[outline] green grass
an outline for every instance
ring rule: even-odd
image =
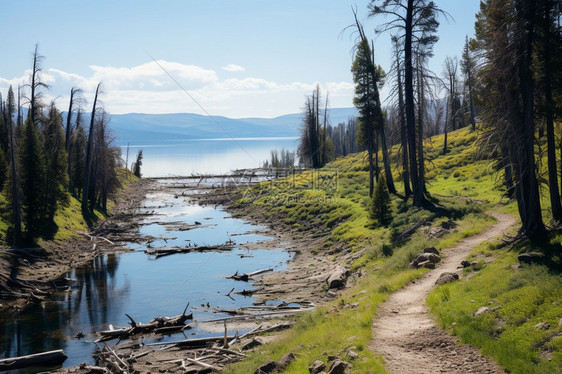
[[[562,316],[562,276],[543,265],[528,265],[518,268],[517,252],[504,249],[495,249],[494,245],[484,244],[475,250],[474,258],[494,256],[494,261],[487,263],[481,260],[480,271],[473,271],[469,279],[465,278],[459,282],[443,285],[431,292],[427,301],[442,327],[459,336],[461,341],[480,347],[484,354],[492,357],[501,365],[514,373],[560,373],[562,366],[562,328],[559,323]],[[474,314],[482,305],[492,309],[475,317]],[[542,322],[549,322],[550,329],[540,329],[534,326]]]
[[[58,243],[65,241],[70,241],[78,236],[77,231],[88,231],[88,223],[84,218],[82,213],[80,200],[68,194],[68,203],[59,206],[55,214],[53,235],[47,238],[37,238],[39,246],[43,240],[52,240]],[[0,192],[0,212],[4,212],[0,216],[0,243],[6,246],[6,240],[10,227],[7,216],[8,204],[4,194]],[[138,179],[131,172],[120,168],[116,171],[123,189],[124,188]],[[106,218],[106,214],[99,209],[95,209],[93,215],[89,218],[93,223]],[[115,202],[111,200],[108,203],[108,209],[111,213],[111,209]]]
[[[375,225],[368,217],[368,169],[365,151],[332,161],[320,172],[308,171],[290,178],[255,187],[239,204],[251,204],[265,215],[275,215],[298,231],[297,235],[326,234],[324,244],[311,250],[316,253],[330,250],[332,245],[348,247],[360,255],[351,265],[351,270],[367,274],[337,300],[322,307],[313,313],[300,316],[295,327],[281,334],[274,342],[261,347],[244,361],[228,367],[226,373],[248,373],[269,359],[278,359],[289,352],[294,352],[298,358],[285,373],[303,373],[314,360],[327,361],[327,356],[332,355],[346,359],[346,353],[350,348],[361,355],[361,359],[353,361],[352,373],[385,372],[380,357],[368,351],[367,346],[371,338],[371,323],[378,305],[385,300],[388,294],[404,286],[411,280],[422,275],[425,270],[409,270],[408,266],[416,253],[431,245],[441,249],[453,246],[465,237],[477,234],[496,221],[484,213],[491,210],[517,215],[517,206],[505,197],[501,186],[502,174],[495,171],[488,161],[481,159],[475,141],[478,135],[465,128],[449,133],[449,153],[442,155],[443,135],[424,141],[427,187],[437,208],[429,210],[413,207],[396,196],[392,197],[393,221],[386,226]],[[483,244],[472,255],[477,265],[464,271],[466,276],[462,281],[440,287],[431,294],[428,302],[442,325],[465,341],[483,348],[483,352],[514,372],[555,372],[561,366],[562,336],[559,325],[562,299],[562,278],[542,265],[513,270],[518,251],[499,250],[495,244]],[[433,227],[451,219],[457,223],[456,231],[437,239],[428,239],[426,234],[419,230],[406,242],[395,241],[406,228],[422,221]],[[472,315],[479,307],[487,305],[503,307],[477,318]],[[397,188],[401,190],[400,168],[392,167]],[[552,327],[548,330],[536,330],[534,325],[547,320]],[[326,173],[337,174],[337,183],[326,184]],[[398,147],[393,147],[390,157],[395,163],[399,160]],[[548,206],[548,195],[543,193],[543,208]],[[502,332],[497,331],[498,317],[502,319]],[[548,220],[551,213],[545,208],[542,215]],[[554,240],[562,241],[562,235]]]

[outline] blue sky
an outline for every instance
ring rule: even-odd
[[[350,70],[354,38],[350,32],[341,33],[353,20],[351,6],[356,5],[369,36],[374,37],[373,28],[381,19],[367,18],[367,0],[294,0],[274,1],[260,0],[216,1],[162,0],[158,1],[132,0],[109,1],[29,0],[22,1],[0,0],[0,33],[2,40],[3,60],[0,66],[0,92],[5,96],[8,85],[27,82],[33,48],[38,42],[40,53],[45,56],[43,78],[52,88],[46,92],[48,98],[58,97],[56,103],[62,108],[66,107],[70,88],[75,85],[83,89],[86,99],[91,98],[97,82],[101,80],[104,86],[103,102],[109,111],[116,114],[133,112],[158,113],[186,112],[203,113],[196,103],[180,90],[151,58],[155,59],[187,89],[210,114],[234,117],[271,117],[300,111],[306,97],[317,82],[329,92],[331,107],[352,107],[353,86]],[[437,4],[455,19],[442,21],[431,67],[439,75],[445,55],[460,55],[465,37],[473,34],[474,15],[479,5],[479,0],[440,0]],[[383,34],[375,39],[376,61],[386,70],[390,64],[389,34]]]

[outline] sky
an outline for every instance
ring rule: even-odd
[[[234,118],[257,117],[272,117],[301,111],[305,100],[317,83],[328,93],[330,107],[352,107],[353,82],[350,70],[355,34],[345,28],[353,22],[352,6],[356,7],[368,37],[375,39],[375,61],[386,70],[390,69],[391,59],[390,34],[375,35],[374,28],[384,18],[368,18],[367,0],[205,0],[119,0],[48,0],[0,0],[0,32],[3,58],[0,67],[0,91],[5,99],[9,85],[28,84],[34,46],[38,44],[40,54],[44,56],[42,78],[51,88],[43,92],[46,100],[54,100],[63,111],[68,105],[70,89],[75,86],[83,90],[88,111],[97,83],[102,81],[104,107],[111,113],[191,113],[220,115]],[[438,42],[429,67],[440,75],[445,56],[460,56],[466,35],[473,35],[474,16],[479,6],[479,0],[437,0],[438,6],[450,15],[448,20],[441,17]]]

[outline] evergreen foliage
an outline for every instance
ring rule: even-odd
[[[390,194],[387,187],[386,181],[384,176],[381,176],[378,181],[376,185],[374,193],[370,201],[369,212],[370,218],[382,225],[386,225],[392,221],[392,216],[391,201]]]
[[[138,152],[136,160],[133,166],[133,173],[135,176],[140,178],[141,176],[141,169],[143,156],[143,152],[142,149],[138,151]]]
[[[21,180],[23,221],[28,239],[36,236],[41,220],[42,193],[44,180],[43,165],[43,153],[37,129],[29,115],[24,124],[19,160],[21,167]]]
[[[67,164],[67,154],[65,150],[65,142],[63,130],[61,114],[52,102],[50,107],[48,119],[45,130],[44,139],[44,157],[45,165],[44,196],[43,200],[45,212],[45,216],[49,222],[53,222],[55,211],[59,205],[68,203],[67,184],[68,186],[68,176],[66,172]]]

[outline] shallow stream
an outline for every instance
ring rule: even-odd
[[[234,309],[251,305],[256,299],[234,293],[251,288],[251,284],[225,278],[237,272],[245,273],[268,268],[283,271],[292,254],[282,249],[266,249],[269,238],[264,227],[256,226],[238,218],[234,218],[220,206],[201,206],[193,203],[185,191],[169,189],[147,194],[140,213],[148,213],[139,224],[140,235],[148,238],[140,243],[127,243],[134,252],[119,254],[107,254],[96,257],[89,265],[73,270],[68,276],[77,280],[70,290],[57,294],[53,300],[28,307],[18,314],[14,313],[0,316],[0,358],[19,356],[62,348],[68,357],[63,367],[75,366],[83,362],[93,363],[95,332],[108,329],[110,324],[116,327],[128,326],[127,312],[137,321],[145,323],[157,316],[172,316],[181,314],[189,301],[194,317],[193,328],[170,336],[146,338],[142,342],[171,341],[223,334],[208,328],[201,322],[229,316],[227,314],[212,312],[216,309]],[[194,245],[218,245],[232,239],[236,244],[232,250],[217,252],[194,252],[172,255],[156,259],[143,252],[148,248]],[[263,249],[245,249],[244,243],[264,243]],[[27,373],[37,372],[45,369],[36,368],[19,371]],[[86,334],[82,339],[75,336],[80,332]],[[233,288],[230,298],[226,295]],[[163,180],[158,183],[171,183]]]

